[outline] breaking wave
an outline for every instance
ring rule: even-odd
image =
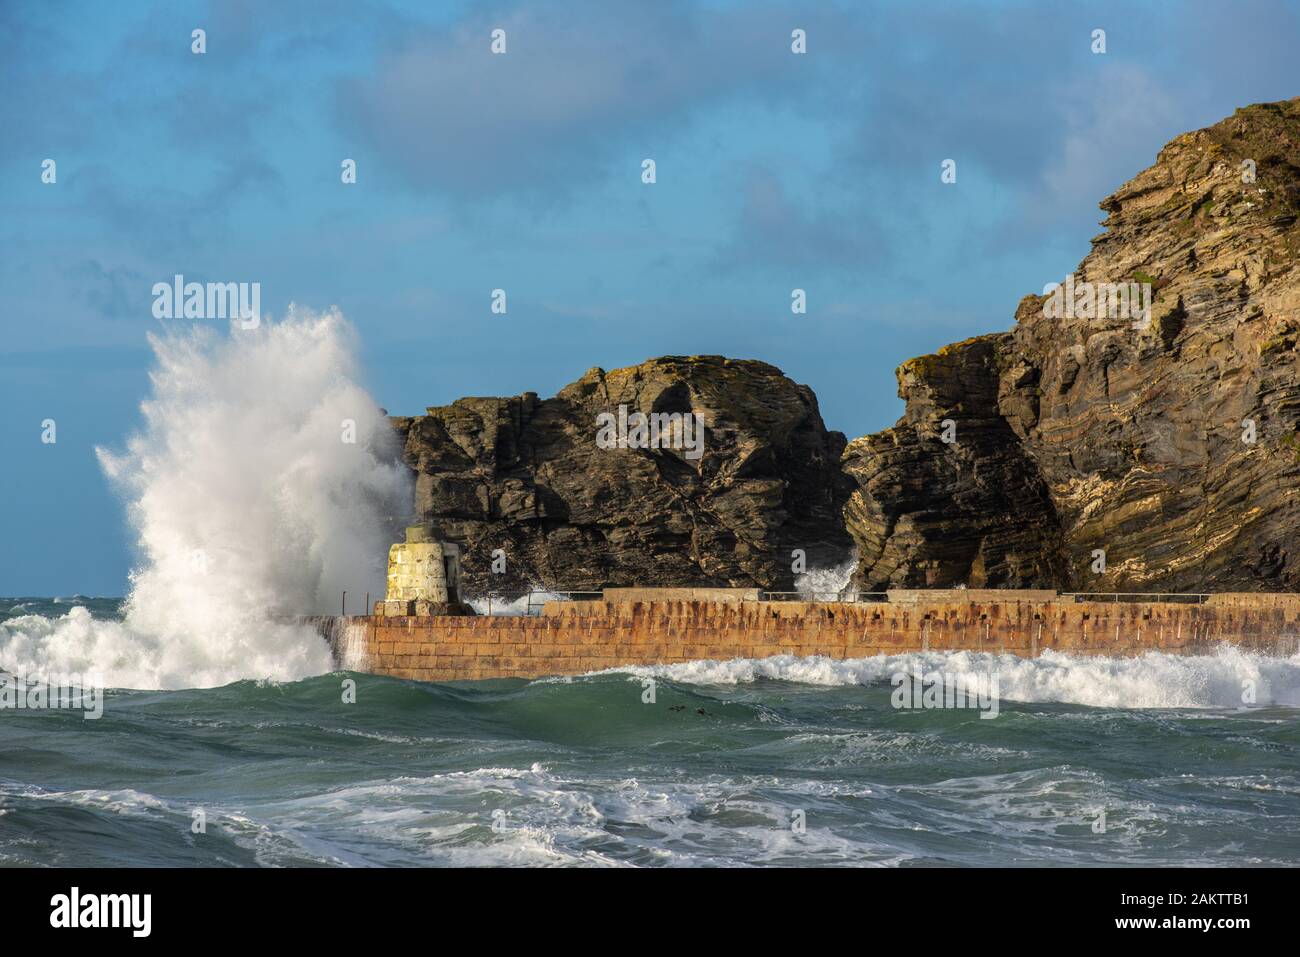
[[[893,674],[942,671],[959,674],[997,674],[1001,699],[1033,703],[1060,703],[1119,709],[1235,708],[1245,705],[1300,707],[1300,655],[1284,658],[1264,656],[1225,646],[1212,655],[1184,656],[1153,652],[1132,658],[1076,656],[1049,651],[1035,659],[967,652],[931,652],[839,660],[820,656],[803,658],[785,655],[761,659],[708,660],[660,666],[632,666],[611,670],[698,685],[726,685],[769,679],[824,686],[887,684]]]
[[[290,621],[293,616],[336,611],[341,592],[382,591],[385,554],[412,501],[410,481],[383,411],[358,383],[356,341],[350,327],[336,309],[318,314],[291,306],[284,320],[224,335],[204,326],[149,337],[156,359],[151,396],[142,403],[143,427],[120,452],[96,449],[103,472],[124,497],[139,554],[120,622],[97,619],[81,606],[60,617],[25,615],[0,623],[0,666],[16,673],[92,675],[110,687],[151,688],[210,687],[243,678],[291,680],[331,670],[330,650],[313,629]]]
[[[810,568],[806,572],[796,575],[795,586],[798,593],[804,600],[825,600],[829,598],[841,596],[849,589],[853,575],[858,563],[858,551],[856,546],[844,561],[837,565],[821,568]]]

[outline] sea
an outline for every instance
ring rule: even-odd
[[[1188,865],[1246,867],[1300,863],[1300,658],[1266,658],[1228,648],[1200,657],[1077,658],[1049,653],[1035,660],[954,652],[847,660],[784,657],[631,668],[567,678],[426,684],[331,669],[290,680],[236,680],[207,687],[106,690],[99,718],[86,708],[0,709],[0,864],[29,866],[378,867],[382,866],[885,867]],[[78,597],[0,599],[0,664],[8,651],[125,628],[123,601]],[[932,672],[998,674],[999,704],[995,718],[974,709],[895,707],[895,674]]]

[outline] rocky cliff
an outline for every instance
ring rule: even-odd
[[[891,429],[853,441],[844,452],[843,467],[857,485],[844,511],[846,524],[859,548],[858,583],[867,590],[966,583],[973,587],[1010,587],[1055,583],[1065,578],[1067,566],[1061,531],[1049,490],[1033,461],[998,408],[1000,374],[1009,359],[1007,336],[984,336],[946,347],[937,354],[910,360],[898,369],[900,396],[906,400],[905,416]]]
[[[893,428],[849,442],[824,427],[813,393],[764,363],[711,357],[669,357],[610,372],[594,369],[552,398],[467,399],[395,422],[417,480],[417,512],[465,547],[470,593],[544,586],[729,584],[789,589],[792,550],[804,549],[810,566],[834,564],[857,546],[859,586],[1051,587],[1095,591],[1300,590],[1300,383],[1296,347],[1300,337],[1300,100],[1247,107],[1212,127],[1175,138],[1150,167],[1102,202],[1105,231],[1059,293],[1022,299],[1011,331],[970,339],[902,364],[897,375],[906,413]],[[700,414],[707,430],[699,459],[679,449],[600,448],[596,417],[623,407],[633,412]],[[493,550],[504,549],[506,574],[491,574]]]
[[[1300,589],[1300,434],[1300,378],[1295,347],[1300,335],[1300,227],[1300,99],[1245,108],[1210,128],[1179,136],[1159,153],[1156,163],[1102,202],[1106,229],[1074,273],[1076,308],[1061,316],[1061,299],[1033,295],[1020,302],[1013,331],[960,343],[903,365],[897,373],[907,412],[894,429],[850,443],[844,463],[859,484],[846,510],[847,526],[861,546],[860,580],[872,586],[929,584],[1048,585],[1084,590]],[[1152,291],[1149,314],[1092,306],[1086,298],[1110,284],[1146,283]],[[942,442],[944,419],[955,425],[956,443]]]
[[[763,362],[700,357],[664,357],[610,372],[595,368],[548,400],[529,393],[513,398],[465,398],[417,417],[392,419],[405,443],[405,457],[416,473],[416,512],[466,549],[463,562],[467,594],[517,593],[532,587],[579,589],[616,585],[740,584],[782,590],[793,588],[792,551],[803,549],[810,563],[826,564],[847,554],[852,544],[840,517],[851,486],[839,467],[845,436],[825,429],[813,392]],[[641,448],[632,429],[626,431],[631,441],[604,448],[598,440],[598,416],[607,413],[618,423],[620,410],[635,424],[635,415],[697,416],[704,430],[697,454],[680,420],[651,448]],[[505,572],[493,572],[493,553],[500,548]]]

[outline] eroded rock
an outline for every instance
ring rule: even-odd
[[[1295,347],[1300,329],[1300,227],[1300,100],[1248,107],[1207,129],[1179,136],[1161,151],[1155,164],[1101,202],[1106,226],[1074,277],[1092,283],[1150,282],[1154,298],[1146,325],[1130,317],[1048,318],[1041,295],[1021,300],[1013,331],[958,344],[900,367],[898,381],[908,412],[894,428],[849,444],[844,465],[859,483],[845,516],[862,550],[858,576],[865,583],[1049,586],[1094,591],[1296,590],[1300,581],[1295,529],[1300,525],[1300,378]],[[950,416],[969,443],[947,448],[934,440],[937,417]],[[1093,572],[1100,551],[1105,553],[1105,572]]]
[[[793,587],[791,551],[803,548],[810,562],[842,561],[852,544],[839,516],[851,487],[838,466],[845,437],[824,427],[813,392],[763,362],[700,356],[661,358],[610,372],[595,368],[548,400],[529,393],[513,398],[466,398],[419,416],[392,420],[405,440],[405,457],[416,473],[416,514],[466,549],[462,562],[467,594],[522,591],[532,587],[583,589],[607,586],[705,584],[786,589]],[[631,412],[692,414],[703,418],[704,446],[697,458],[684,448],[600,448],[596,440],[600,413],[617,415],[622,404]],[[492,573],[493,551],[503,549],[506,573]]]

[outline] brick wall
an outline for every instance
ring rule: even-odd
[[[1224,641],[1260,652],[1295,653],[1300,634],[1300,599],[1261,600],[1213,604],[1008,601],[844,604],[793,602],[714,603],[687,601],[612,603],[601,601],[548,603],[542,617],[355,617],[332,630],[351,635],[352,664],[365,662],[363,671],[431,681],[574,674],[618,666],[779,655],[858,657],[923,650],[974,650],[1036,656],[1049,649],[1096,655],[1133,655],[1152,650],[1194,654]]]

